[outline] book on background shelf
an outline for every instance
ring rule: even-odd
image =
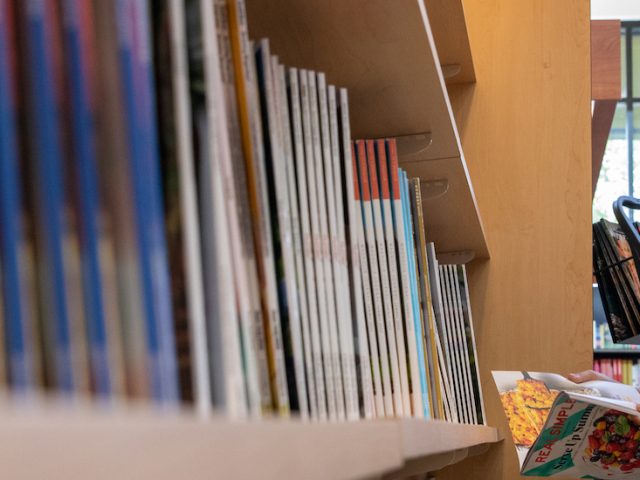
[[[218,410],[233,419],[292,416],[317,422],[411,417],[481,425],[485,421],[465,267],[442,264],[425,228],[432,204],[422,197],[421,182],[403,171],[395,138],[351,138],[348,92],[323,73],[283,64],[267,39],[251,39],[243,0],[149,0],[41,2],[0,1],[0,386],[13,393],[64,393],[66,397],[88,396],[115,404],[124,399],[174,409],[185,405],[205,417]],[[634,362],[601,362],[621,379],[634,380],[639,376]]]
[[[603,219],[593,225],[593,267],[602,305],[612,338],[615,343],[637,343],[640,338],[640,282],[629,243],[622,229],[618,224]]]
[[[607,478],[616,479],[633,478],[640,469],[640,443],[637,438],[640,422],[636,406],[640,401],[640,393],[633,387],[609,381],[594,381],[576,384],[559,375],[551,373],[494,371],[493,376],[507,418],[520,463],[520,472],[522,476],[573,478]]]

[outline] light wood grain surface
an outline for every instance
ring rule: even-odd
[[[489,423],[509,432],[490,373],[491,369],[556,371],[564,373],[591,367],[591,217],[590,58],[589,3],[581,0],[527,0],[465,0],[464,4],[477,80],[476,86],[450,88],[463,146],[492,255],[489,262],[476,262],[471,269],[471,292],[478,350]],[[519,479],[518,466],[512,442],[509,438],[486,454],[441,472],[438,479]]]

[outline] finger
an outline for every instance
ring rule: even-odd
[[[598,378],[597,373],[592,370],[589,370],[577,373],[572,373],[568,375],[569,380],[573,381],[575,383],[582,383],[594,380]]]

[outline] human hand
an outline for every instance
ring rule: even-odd
[[[582,372],[569,374],[567,377],[569,380],[575,383],[582,383],[590,381],[607,381],[609,382],[620,383],[615,380],[605,375],[600,373],[593,370],[587,370]]]

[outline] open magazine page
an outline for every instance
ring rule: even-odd
[[[576,384],[559,375],[549,373],[493,371],[493,376],[506,414],[521,466],[521,473],[526,476],[556,476],[572,478],[614,479],[631,478],[640,472],[640,418],[635,410],[635,404],[640,402],[640,394],[632,387],[618,383],[599,381]]]

